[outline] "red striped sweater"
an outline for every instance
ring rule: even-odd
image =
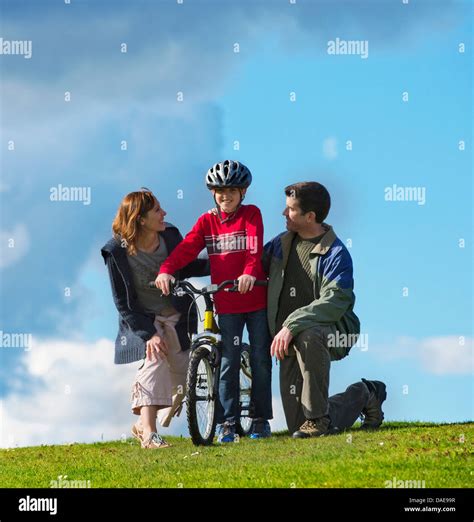
[[[211,212],[201,215],[197,222],[181,243],[176,247],[161,266],[159,273],[173,274],[196,258],[201,250],[206,246],[209,256],[212,282],[217,284],[227,279],[235,279],[244,274],[252,275],[258,280],[265,280],[266,276],[262,266],[261,259],[263,248],[263,223],[260,210],[255,205],[242,205],[230,220],[222,223],[219,217]],[[214,295],[215,304],[217,313],[242,313],[254,311],[266,308],[266,287],[255,287],[252,291],[245,294],[226,292],[222,291]],[[229,217],[226,213],[221,213],[223,218]]]

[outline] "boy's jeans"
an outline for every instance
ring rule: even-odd
[[[219,388],[219,402],[217,406],[217,423],[230,422],[239,422],[240,356],[243,329],[246,324],[249,335],[250,347],[250,362],[252,374],[251,407],[251,417],[256,418],[272,419],[272,410],[271,383],[272,364],[270,352],[271,337],[268,329],[266,308],[254,312],[219,315],[219,325],[222,337],[222,351],[221,370]]]

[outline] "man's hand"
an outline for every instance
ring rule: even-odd
[[[170,281],[174,283],[175,279],[172,275],[163,273],[159,274],[155,280],[155,283],[156,287],[162,291],[163,295],[169,295],[170,291]]]
[[[156,333],[153,337],[146,342],[146,357],[150,362],[155,357],[159,359],[164,359],[168,354],[168,347],[166,341]]]
[[[249,275],[244,274],[238,277],[239,284],[238,285],[238,289],[241,294],[244,294],[253,289],[254,284],[256,280],[256,277]]]
[[[271,355],[276,357],[279,360],[283,360],[286,354],[288,356],[288,351],[289,345],[293,338],[293,336],[290,331],[287,327],[283,327],[274,338],[271,347]]]

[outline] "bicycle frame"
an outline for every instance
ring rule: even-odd
[[[210,353],[210,363],[215,368],[216,376],[213,383],[212,398],[213,399],[218,397],[218,392],[220,376],[221,351],[220,347],[222,340],[214,315],[214,307],[213,302],[209,294],[202,294],[205,300],[204,325],[204,331],[200,333],[192,335],[191,342],[191,352],[202,346],[206,347]]]
[[[211,296],[220,291],[238,291],[239,280],[229,280],[223,281],[219,284],[211,284],[199,289],[195,288],[190,282],[175,280],[170,289],[177,296],[188,294],[196,300],[196,296],[204,296],[205,306],[203,331],[191,335],[191,345],[190,364],[187,379],[188,386],[187,397],[188,401],[187,406],[188,424],[191,436],[195,444],[210,444],[214,435],[216,417],[215,406],[218,401],[222,354],[222,337],[215,318],[214,302]],[[243,388],[240,373],[239,374],[239,413],[244,412],[243,418],[250,418],[251,401],[250,397],[251,387],[251,376],[248,359],[243,363],[243,352],[241,352],[240,370],[250,381],[250,385],[245,383]],[[211,413],[207,413],[208,417],[204,436],[199,425],[197,401],[213,402]],[[200,365],[203,360],[207,371],[212,373],[212,390],[209,381],[204,381],[207,391],[203,394],[196,393],[196,389],[200,388],[200,382],[198,378]],[[250,428],[244,426],[239,419],[239,428],[245,436]],[[247,405],[247,398],[243,403],[241,397],[242,389],[249,396]],[[255,281],[254,285],[267,286],[267,281]],[[148,286],[156,287],[153,280]],[[232,288],[223,288],[230,284]]]

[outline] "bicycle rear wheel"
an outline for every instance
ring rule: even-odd
[[[239,379],[240,383],[239,394],[239,411],[240,409],[239,421],[236,426],[236,430],[239,436],[247,436],[250,432],[252,423],[251,412],[251,399],[252,377],[251,373],[249,349],[248,345],[244,345],[241,354],[241,361]]]
[[[215,432],[216,424],[216,418],[215,414],[216,404],[216,398],[214,394],[215,369],[210,360],[210,350],[205,346],[201,346],[192,351],[189,364],[187,378],[187,411],[188,427],[192,440],[195,445],[208,445],[212,444]]]

